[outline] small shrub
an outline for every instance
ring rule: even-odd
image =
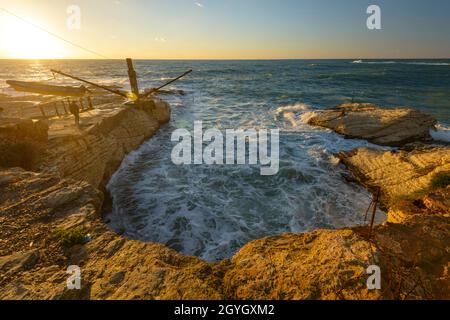
[[[450,185],[450,171],[446,171],[448,172],[441,172],[435,175],[432,180],[432,187],[435,188],[445,188]]]
[[[66,230],[62,230],[60,229],[55,231],[52,238],[56,239],[63,247],[69,248],[75,245],[81,245],[85,243],[85,241],[87,233],[82,227],[79,227],[75,228]]]

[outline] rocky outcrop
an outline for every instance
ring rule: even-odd
[[[0,118],[0,169],[2,166],[6,168],[20,166],[30,170],[36,169],[39,159],[40,154],[46,149],[48,137],[48,126],[46,122],[37,120],[36,121],[28,119],[14,119]]]
[[[19,168],[0,171],[0,288],[0,299],[424,299],[449,298],[449,242],[448,188],[444,187],[449,153],[439,148],[419,151],[392,153],[363,149],[341,155],[341,159],[354,173],[357,179],[370,188],[378,184],[382,187],[383,201],[391,216],[394,209],[391,200],[398,196],[413,197],[406,202],[416,210],[411,212],[404,204],[402,215],[374,228],[372,233],[364,226],[339,230],[317,230],[311,233],[278,235],[250,242],[231,259],[216,263],[207,263],[195,257],[187,257],[160,244],[144,243],[127,239],[109,230],[100,217],[104,194],[99,190],[116,169],[124,155],[154,133],[161,123],[167,121],[169,113],[167,104],[157,102],[134,108],[116,108],[91,125],[85,121],[86,129],[62,135],[50,135],[49,151],[45,154],[41,172],[30,172]],[[82,290],[68,290],[66,284],[68,277],[66,270],[71,264],[81,267]],[[381,268],[382,290],[369,290],[366,284],[368,277],[366,268],[374,264]],[[66,236],[74,229],[77,236],[73,238]],[[384,170],[387,162],[392,169]]]
[[[367,140],[376,144],[390,146],[401,146],[410,142],[419,140],[430,139],[429,130],[435,126],[437,122],[434,118],[424,114],[417,110],[405,108],[385,109],[377,107],[376,105],[364,103],[353,103],[349,104],[344,104],[334,108],[315,112],[308,117],[308,123],[312,125],[328,128],[349,138],[359,138]]]
[[[367,279],[367,267],[380,264],[380,253],[374,245],[356,232],[350,229],[336,230],[318,230],[310,233],[300,234],[286,234],[253,241],[240,250],[231,260],[232,265],[225,274],[224,281],[224,288],[228,297],[234,299],[305,299],[309,300],[318,299],[353,299],[379,299],[383,297],[382,292],[375,290],[368,290],[366,283]]]
[[[342,161],[355,175],[359,182],[372,190],[377,187],[381,187],[382,191],[382,198],[384,203],[388,208],[396,202],[403,200],[407,200],[413,197],[419,197],[428,194],[436,183],[450,173],[450,148],[443,146],[430,146],[410,151],[401,150],[395,151],[385,151],[366,148],[357,149],[352,151],[339,154],[339,157]]]
[[[125,239],[109,230],[100,217],[104,194],[97,189],[103,186],[120,164],[126,153],[136,148],[170,118],[170,109],[166,103],[156,99],[137,105],[108,109],[108,113],[81,132],[69,130],[70,134],[59,135],[51,134],[48,150],[41,165],[42,172],[30,172],[17,168],[0,171],[0,287],[0,299],[216,299],[222,297],[218,290],[219,277],[213,267],[197,258],[184,256],[160,244],[144,243]],[[64,247],[56,236],[58,230],[80,230],[90,242]],[[66,270],[69,265],[79,265],[82,273],[82,290],[68,290],[66,284],[68,276]]]
[[[393,297],[423,299],[450,299],[450,293],[450,148],[441,146],[428,147],[409,151],[402,150],[394,152],[363,148],[339,155],[343,162],[350,168],[357,180],[370,189],[377,187],[381,189],[381,203],[387,210],[387,222],[375,228],[374,234],[371,240],[382,253],[382,263],[388,272],[388,284],[391,288],[393,283],[403,284],[404,288],[394,293]]]
[[[45,122],[37,120],[35,121],[28,119],[0,119],[0,140],[3,141],[20,142],[18,141],[27,140],[34,141],[38,143],[47,143],[48,137],[48,126]]]
[[[1,249],[0,254],[0,299],[174,299],[193,298],[200,299],[219,298],[217,275],[211,266],[197,258],[186,257],[160,244],[144,243],[125,239],[109,230],[100,217],[103,194],[88,183],[67,179],[61,180],[57,177],[41,173],[33,173],[15,169],[4,171],[0,174],[2,192],[0,196],[1,209],[0,228]],[[92,240],[84,244],[67,247],[62,246],[55,237],[55,230],[72,230],[80,227]],[[68,290],[66,286],[68,276],[66,272],[68,265],[79,265],[82,273],[82,290]]]
[[[114,110],[103,117],[101,121],[96,121],[89,125],[82,135],[76,134],[65,135],[50,139],[48,151],[42,166],[44,171],[55,170],[61,178],[69,177],[76,180],[85,181],[97,188],[105,186],[109,179],[119,166],[126,154],[138,148],[142,142],[154,135],[159,127],[170,120],[170,107],[164,102],[158,99]]]

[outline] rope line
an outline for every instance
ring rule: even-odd
[[[95,51],[89,49],[73,42],[62,37],[52,32],[47,30],[44,28],[29,21],[6,9],[2,8],[0,8],[0,10],[24,22],[30,25],[35,28],[40,30],[60,40],[80,49],[105,59],[109,59],[109,58]]]

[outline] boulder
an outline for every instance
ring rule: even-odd
[[[398,147],[408,143],[427,139],[431,139],[429,131],[437,124],[436,119],[417,110],[405,108],[385,109],[372,104],[362,103],[352,103],[350,104],[344,104],[337,107],[321,111],[314,112],[308,119],[307,124],[328,128],[349,138],[357,138],[364,139],[376,144],[388,146]]]

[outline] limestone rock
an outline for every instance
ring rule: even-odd
[[[3,141],[8,140],[6,141],[16,142],[26,140],[34,141],[40,143],[46,144],[48,137],[48,126],[45,122],[37,120],[23,119],[10,119],[6,118],[0,120],[0,140]]]
[[[334,108],[316,112],[309,117],[308,123],[312,125],[324,127],[331,129],[349,138],[359,138],[367,140],[376,144],[390,146],[401,146],[407,143],[430,138],[429,130],[435,126],[437,122],[433,117],[426,115],[419,111],[406,108],[386,109],[375,106],[377,105],[362,103],[354,103],[350,104],[344,104]]]
[[[436,180],[450,172],[450,148],[443,146],[432,146],[421,150],[404,151],[400,150],[395,152],[363,148],[347,152],[340,153],[339,157],[342,161],[356,176],[359,181],[370,189],[377,187],[381,187],[385,206],[390,206],[392,202],[408,199],[408,197],[416,195],[420,198],[434,189],[433,185]]]
[[[368,291],[366,284],[367,279],[366,270],[370,265],[379,264],[379,253],[375,247],[352,230],[346,230],[333,231],[319,230],[311,233],[295,235],[291,234],[276,236],[254,241],[248,244],[235,255],[232,260],[232,267],[225,273],[224,285],[228,295],[234,299],[345,299],[377,299],[381,297],[379,291]]]
[[[142,102],[139,106],[118,106],[106,116],[97,121],[83,133],[59,137],[51,138],[48,154],[44,160],[46,168],[56,170],[61,178],[69,177],[76,180],[85,181],[97,188],[103,189],[112,175],[120,165],[126,154],[138,148],[140,144],[153,135],[163,122],[167,122],[170,117],[169,104],[159,101],[155,102],[158,108],[154,109],[155,101]],[[154,117],[156,112],[158,118]]]
[[[388,220],[385,224],[375,227],[373,242],[382,253],[381,262],[390,290],[383,295],[391,299],[450,299],[450,278],[448,273],[450,257],[450,148],[443,146],[429,146],[408,151],[404,150],[393,152],[363,148],[340,154],[342,160],[361,183],[372,189],[376,186],[380,187],[382,192],[381,202],[388,211]]]
[[[31,172],[15,168],[0,172],[0,299],[409,299],[450,299],[449,270],[450,237],[448,208],[449,192],[441,175],[448,171],[449,151],[442,147],[421,150],[390,152],[362,149],[340,155],[342,160],[362,183],[369,187],[382,186],[384,204],[393,212],[403,212],[389,222],[375,227],[373,235],[369,237],[366,226],[337,230],[320,230],[303,234],[286,234],[253,241],[242,248],[231,260],[211,264],[194,257],[187,257],[163,245],[129,240],[110,231],[101,218],[103,194],[100,190],[120,164],[126,153],[136,148],[156,131],[171,116],[167,104],[155,101],[138,107],[116,107],[106,112],[99,122],[88,123],[85,130],[51,137],[49,150],[40,172]],[[54,230],[81,227],[91,235],[91,241],[64,250],[52,236]],[[372,264],[379,265],[382,271],[382,290],[368,290],[366,268]],[[68,265],[77,264],[81,270],[82,290],[68,290],[66,285]],[[395,208],[392,204],[392,198],[412,196],[412,200]]]

